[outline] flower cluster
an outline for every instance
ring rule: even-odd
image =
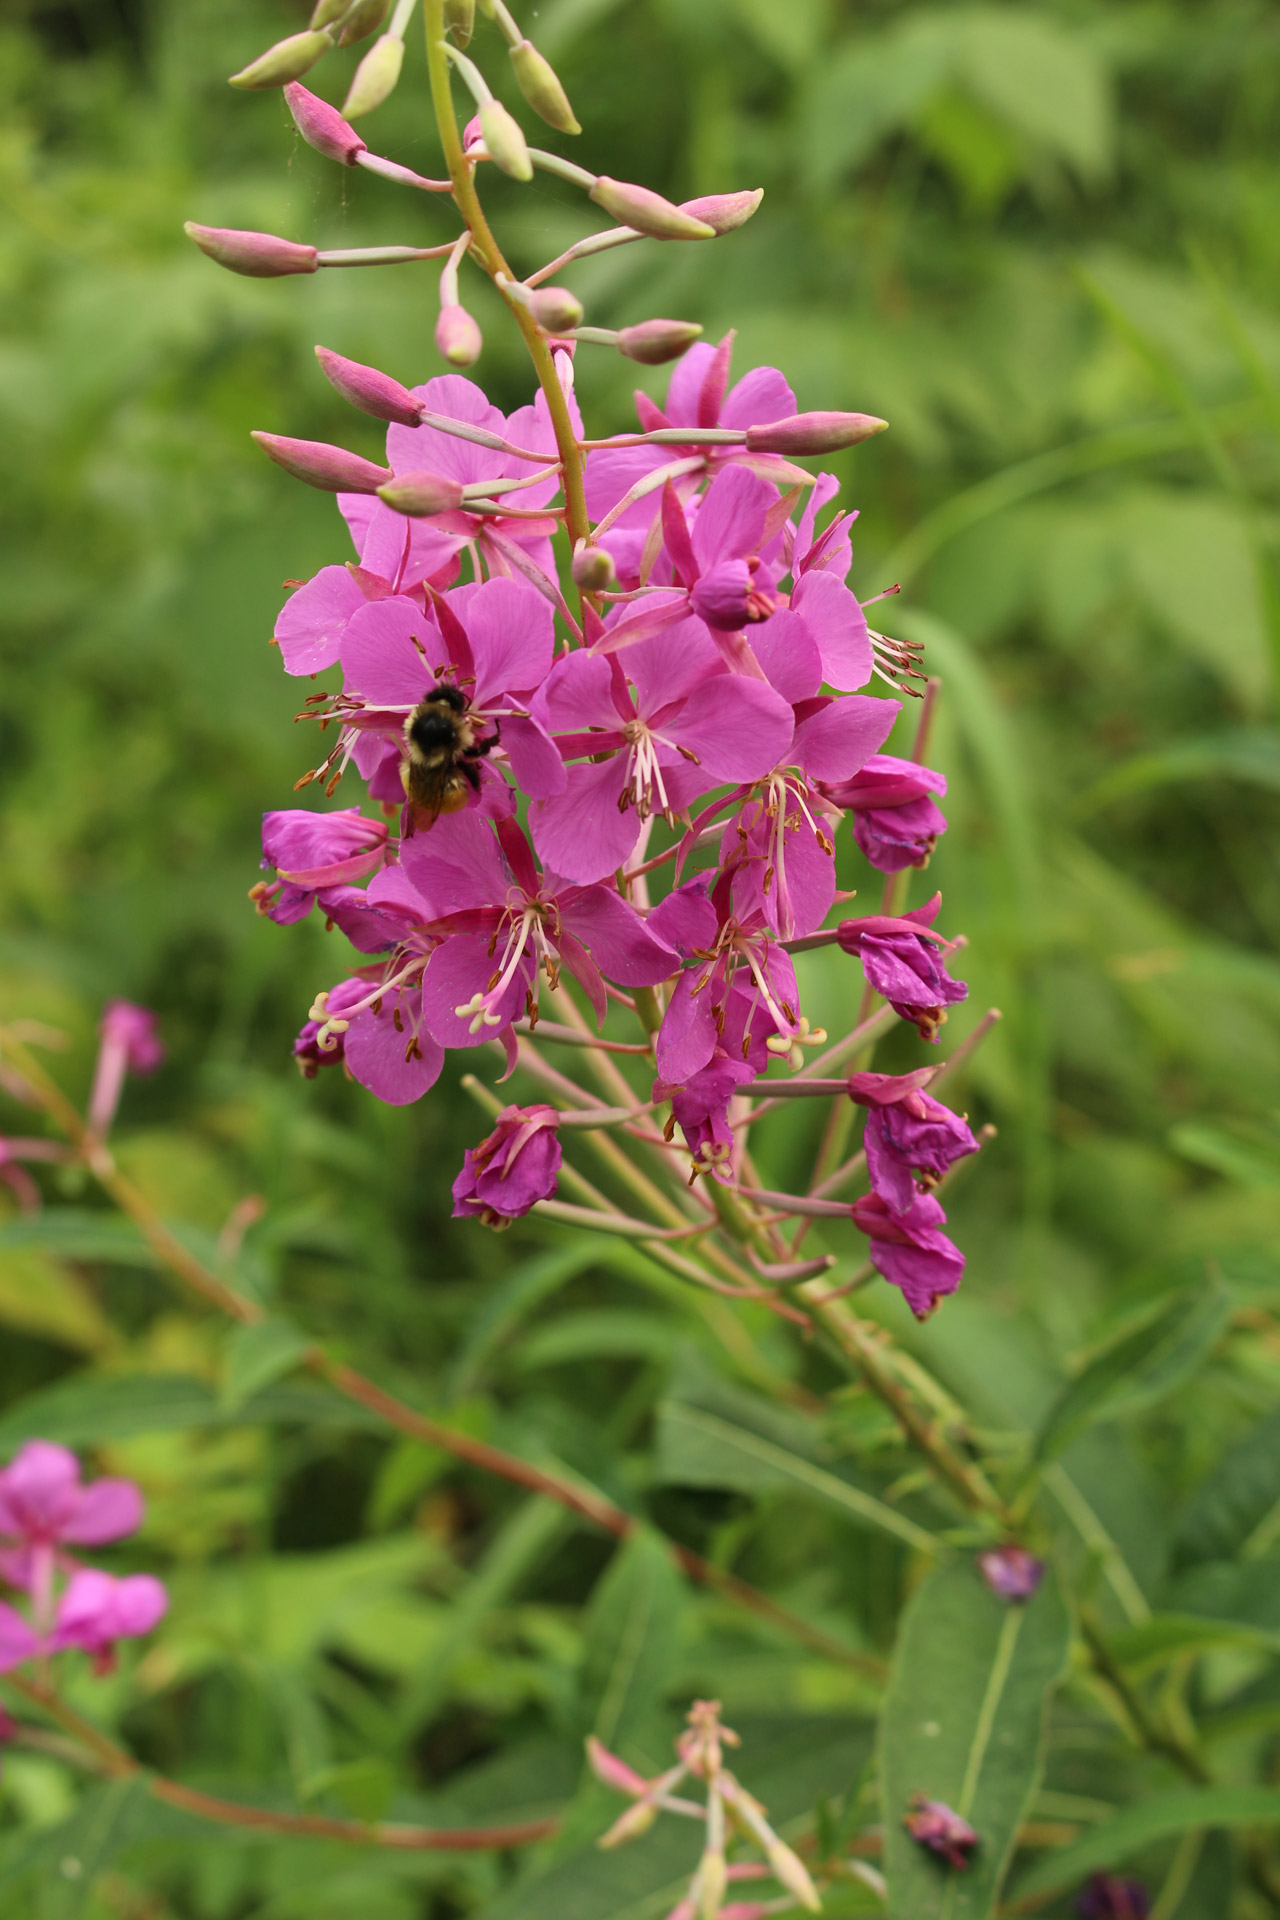
[[[117,1642],[149,1633],[166,1613],[169,1598],[162,1583],[147,1573],[121,1577],[81,1563],[68,1549],[99,1547],[135,1532],[144,1514],[142,1496],[133,1481],[105,1478],[85,1486],[76,1457],[61,1446],[36,1439],[25,1444],[0,1476],[0,1578],[27,1598],[27,1613],[0,1601],[0,1671],[73,1648],[89,1653],[98,1674],[112,1670]]]

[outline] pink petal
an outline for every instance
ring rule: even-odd
[[[477,706],[485,706],[513,691],[531,691],[541,685],[552,669],[554,641],[552,607],[529,586],[510,580],[492,579],[477,587],[455,590],[449,601],[461,603],[461,614],[471,642],[476,678],[472,699]]]
[[[492,826],[473,810],[440,817],[431,829],[418,832],[401,843],[401,861],[409,880],[422,898],[428,919],[437,919],[462,910],[503,904],[510,882]]]
[[[84,1488],[73,1516],[61,1530],[60,1537],[64,1542],[75,1545],[94,1546],[120,1538],[137,1530],[144,1516],[145,1506],[139,1487],[128,1479],[100,1479]]]
[[[791,417],[798,411],[795,396],[781,372],[772,367],[761,367],[750,371],[730,389],[720,413],[720,424],[726,428],[741,429]]]
[[[75,1455],[60,1445],[34,1439],[24,1444],[8,1467],[0,1475],[0,1531],[23,1536],[60,1537],[62,1529],[77,1509],[80,1492],[80,1465]]]
[[[624,766],[622,756],[614,755],[599,764],[583,763],[568,768],[565,793],[530,807],[530,825],[536,849],[544,865],[571,882],[586,884],[602,881],[623,864],[635,845],[641,823],[634,809],[619,811],[618,800],[623,788]]]
[[[854,594],[830,573],[817,570],[805,573],[791,595],[791,610],[803,618],[818,646],[822,660],[824,681],[841,691],[851,691],[863,686],[872,674],[872,652],[866,618]]]
[[[728,673],[703,682],[684,703],[678,714],[664,724],[663,731],[684,747],[696,753],[708,783],[751,780],[765,775],[786,759],[792,740],[794,717],[790,704],[766,682]]]
[[[649,718],[693,692],[702,680],[721,673],[720,653],[696,618],[686,618],[628,649],[620,662],[636,690],[639,715]]]
[[[839,495],[840,483],[835,476],[828,474],[819,474],[813,487],[809,489],[796,529],[794,551],[797,560],[802,560],[814,543],[817,517],[824,507]],[[778,419],[789,416],[772,416]]]
[[[692,426],[698,424],[698,403],[706,376],[714,360],[716,349],[711,343],[698,341],[678,361],[670,378],[664,411],[673,426]]]
[[[613,676],[608,659],[585,651],[574,651],[555,664],[531,706],[532,715],[550,732],[584,731],[590,728],[618,729],[620,716],[611,692]]]
[[[292,594],[277,618],[274,633],[287,673],[298,676],[319,672],[336,663],[349,619],[367,603],[346,566],[330,566],[322,568],[308,583]]]
[[[169,1598],[166,1588],[158,1579],[146,1574],[133,1574],[120,1579],[117,1584],[115,1620],[117,1634],[123,1637],[141,1636],[152,1631],[168,1610]]]
[[[534,719],[508,714],[501,719],[501,743],[509,762],[518,787],[532,799],[549,798],[564,791],[566,786],[566,771],[559,752],[544,730]]]
[[[561,894],[562,924],[587,946],[598,966],[609,979],[622,986],[649,986],[665,979],[677,970],[679,962],[676,952],[650,930],[634,910],[612,889],[599,884]]]
[[[0,1671],[8,1671],[36,1655],[40,1649],[40,1644],[31,1626],[18,1612],[6,1603],[0,1602]]]
[[[725,559],[740,558],[758,551],[768,510],[778,496],[771,484],[737,464],[723,467],[700,503],[692,532],[693,550],[703,571]]]
[[[507,456],[427,425],[412,428],[392,424],[387,432],[387,460],[396,473],[431,472],[466,483],[504,476]],[[440,375],[411,391],[429,410],[505,437],[507,424],[504,414],[491,405],[479,387],[461,375]]]
[[[656,1063],[659,1076],[670,1085],[681,1085],[708,1064],[714,1054],[718,1037],[714,1017],[709,1002],[714,988],[708,985],[695,995],[692,988],[701,976],[701,969],[687,969],[682,975],[668,1003],[656,1045]]]
[[[456,935],[448,938],[432,956],[423,981],[423,1000],[430,1032],[443,1047],[468,1048],[485,1044],[496,1036],[499,1027],[483,1024],[475,1034],[470,1031],[471,1017],[458,1016],[454,1008],[469,1004],[476,994],[484,994],[494,973],[499,953],[491,954],[488,939],[475,935]],[[501,1027],[523,1014],[526,993],[532,977],[532,966],[526,953],[496,1007]]]
[[[421,994],[416,990],[388,994],[378,1015],[368,1010],[354,1017],[344,1036],[344,1058],[356,1080],[381,1100],[390,1105],[406,1105],[420,1098],[437,1080],[443,1064],[444,1052],[424,1026],[421,1015]],[[411,1059],[405,1056],[416,1035],[417,1050]],[[397,1031],[394,1016],[398,1010],[402,1027]]]
[[[649,915],[646,925],[659,939],[673,948],[686,960],[696,951],[709,949],[717,935],[717,915],[709,896],[709,879],[705,876],[700,876],[674,889]]]
[[[641,446],[637,447],[597,450],[588,454],[585,476],[586,497],[589,514],[594,521],[602,518],[644,477],[678,456],[679,449],[663,446]],[[657,499],[651,494],[632,504],[613,525],[624,528],[648,527],[658,509]]]
[[[757,660],[769,681],[782,696],[794,704],[817,695],[822,683],[822,659],[817,645],[807,625],[796,613],[783,609],[751,628],[750,643]]]
[[[878,750],[890,733],[902,706],[898,701],[870,696],[852,695],[832,700],[818,711],[797,722],[793,750],[794,760],[815,779],[829,781],[848,779]]]
[[[447,661],[447,652],[437,626],[406,596],[395,596],[365,605],[350,619],[341,650],[345,690],[379,707],[414,707],[437,681],[433,668]]]

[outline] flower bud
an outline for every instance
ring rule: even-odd
[[[738,228],[754,215],[763,198],[763,188],[696,198],[681,204],[681,211],[711,226],[718,237]]]
[[[767,424],[748,427],[746,444],[749,451],[797,455],[824,454],[852,446],[885,430],[889,424],[881,418],[857,413],[808,412]]]
[[[318,263],[317,248],[292,242],[278,236],[251,231],[215,229],[186,221],[183,231],[209,257],[230,270],[251,277],[276,277],[291,274],[316,272]]]
[[[404,53],[404,46],[401,40],[389,34],[380,37],[362,59],[353,77],[342,111],[345,117],[354,118],[371,111],[383,103],[395,88],[400,74]]]
[[[642,1796],[648,1786],[648,1781],[610,1751],[593,1734],[587,1736],[585,1744],[588,1761],[593,1771],[602,1783],[616,1791]]]
[[[455,44],[461,49],[469,43],[474,28],[475,0],[444,0],[443,10],[445,27],[452,35]]]
[[[769,1865],[775,1878],[794,1899],[796,1903],[809,1911],[821,1911],[821,1903],[811,1878],[802,1861],[786,1843],[776,1839],[768,1849]]]
[[[660,365],[680,357],[700,336],[703,330],[700,325],[659,318],[655,318],[620,330],[617,336],[617,349],[628,358],[646,365]]]
[[[308,90],[298,82],[291,82],[284,89],[286,104],[304,140],[317,151],[340,164],[354,165],[358,154],[367,151],[367,144],[331,105]]]
[[[390,0],[358,0],[343,17],[337,45],[344,48],[375,32],[383,23],[390,9]]]
[[[597,1844],[601,1849],[607,1850],[644,1835],[652,1828],[658,1816],[658,1808],[650,1801],[638,1800],[625,1810],[607,1831],[598,1839]]]
[[[570,290],[558,287],[547,287],[534,290],[528,300],[528,308],[539,326],[545,331],[552,334],[566,333],[581,324],[584,314],[582,303]]]
[[[392,481],[377,488],[378,497],[396,512],[411,517],[424,517],[459,508],[463,503],[464,495],[462,483],[451,478],[424,471],[397,474]]]
[[[495,164],[507,175],[522,182],[529,182],[533,176],[533,168],[523,133],[515,120],[499,101],[492,98],[480,105],[478,115],[485,144]]]
[[[519,87],[526,101],[545,122],[559,131],[577,135],[581,129],[558,77],[548,61],[527,38],[508,49]]]
[[[663,239],[695,240],[715,237],[716,229],[704,220],[692,216],[654,192],[636,184],[616,181],[606,176],[599,176],[588,196],[616,220],[652,237]]]
[[[255,90],[281,87],[305,74],[334,43],[331,32],[309,29],[281,40],[259,57],[230,78],[230,84],[241,89]]]
[[[318,344],[315,351],[325,376],[340,394],[354,406],[373,417],[411,427],[420,424],[422,404],[400,383],[376,369],[347,359]]]
[[[482,334],[476,321],[461,305],[453,304],[442,308],[435,327],[435,345],[442,356],[454,367],[469,367],[478,360],[483,346]]]
[[[1045,1562],[1017,1545],[1007,1544],[978,1555],[979,1571],[988,1588],[1000,1598],[1009,1601],[1026,1601],[1034,1597],[1043,1579],[1046,1569]]]
[[[574,554],[571,565],[572,578],[580,590],[588,594],[606,591],[616,585],[617,577],[616,567],[612,557],[606,549],[599,546],[583,546]]]
[[[393,478],[393,472],[349,451],[330,444],[279,436],[256,430],[251,437],[270,458],[292,475],[321,490],[333,492],[375,493],[380,486]]]
[[[351,0],[317,0],[309,22],[309,27],[315,30],[335,25],[350,8]]]

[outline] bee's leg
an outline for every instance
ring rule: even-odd
[[[474,792],[479,793],[482,785],[480,770],[472,764],[469,758],[464,755],[457,761],[457,771],[468,783]],[[467,750],[473,755],[476,750]]]
[[[460,757],[465,761],[487,756],[495,745],[499,743],[499,737],[498,723],[494,721],[494,731],[479,742],[464,750]]]

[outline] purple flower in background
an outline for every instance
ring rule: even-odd
[[[74,1572],[59,1602],[48,1650],[55,1652],[75,1647],[92,1655],[97,1673],[109,1673],[114,1663],[115,1643],[124,1638],[140,1637],[153,1630],[167,1610],[169,1602],[165,1585],[151,1575],[137,1574],[118,1578],[97,1569],[83,1568]]]
[[[967,999],[968,986],[951,978],[939,956],[954,946],[930,930],[941,905],[940,893],[925,905],[901,916],[870,915],[840,923],[836,933],[843,951],[860,956],[867,983],[892,1004],[901,1017],[914,1023],[922,1039],[936,1042],[947,1006]]]
[[[547,1104],[527,1107],[509,1106],[499,1114],[493,1131],[476,1147],[465,1150],[463,1167],[453,1183],[454,1217],[475,1216],[500,1231],[539,1201],[554,1197],[562,1155],[558,1134],[560,1114]]]
[[[1043,1561],[1017,1545],[1009,1544],[980,1553],[977,1563],[983,1579],[991,1591],[999,1597],[1011,1601],[1024,1601],[1033,1597],[1042,1582],[1046,1569]]]
[[[1076,1911],[1082,1920],[1147,1920],[1151,1912],[1150,1898],[1142,1881],[1106,1874],[1096,1874],[1077,1902]]]
[[[105,1134],[116,1112],[123,1089],[126,1074],[148,1075],[155,1072],[163,1062],[165,1049],[158,1036],[156,1015],[142,1006],[123,1000],[111,1000],[106,1005],[99,1025],[100,1045],[87,1115],[90,1131],[100,1136]]]
[[[293,1045],[293,1055],[304,1078],[315,1078],[321,1066],[339,1064],[344,1060],[346,1027],[340,1023],[348,1010],[368,997],[371,981],[360,977],[353,977],[339,983],[325,995],[319,1018],[312,1016],[302,1027]]]
[[[388,829],[385,821],[367,819],[357,807],[322,814],[298,809],[263,814],[262,867],[277,869],[276,882],[259,882],[250,892],[259,912],[280,925],[292,924],[306,916],[318,896],[323,909],[326,890],[346,886],[384,864],[388,856]]]
[[[915,1203],[918,1185],[925,1189],[938,1183],[958,1159],[978,1150],[979,1144],[964,1120],[924,1090],[935,1070],[926,1068],[901,1076],[867,1072],[850,1074],[847,1083],[851,1100],[868,1108],[864,1142],[872,1186],[896,1213],[906,1213]]]
[[[98,1546],[137,1531],[144,1514],[144,1502],[135,1482],[107,1478],[85,1485],[77,1457],[62,1446],[37,1439],[25,1443],[7,1467],[0,1471],[0,1537],[13,1544],[0,1552],[0,1573],[11,1585],[47,1593],[62,1547]]]
[[[909,1210],[897,1214],[878,1193],[872,1192],[853,1202],[852,1217],[855,1225],[870,1239],[869,1257],[881,1276],[900,1289],[917,1320],[927,1319],[941,1298],[957,1290],[964,1272],[964,1255],[940,1229],[947,1217],[933,1194],[919,1195]]]
[[[904,1818],[904,1826],[918,1844],[938,1855],[957,1871],[967,1869],[972,1854],[979,1843],[979,1836],[970,1824],[945,1803],[917,1794],[912,1796],[911,1809]]]
[[[882,872],[891,873],[910,867],[925,867],[947,822],[931,795],[945,795],[947,787],[945,776],[919,764],[876,753],[849,779],[823,786],[828,800],[851,813],[854,838],[869,862]]]

